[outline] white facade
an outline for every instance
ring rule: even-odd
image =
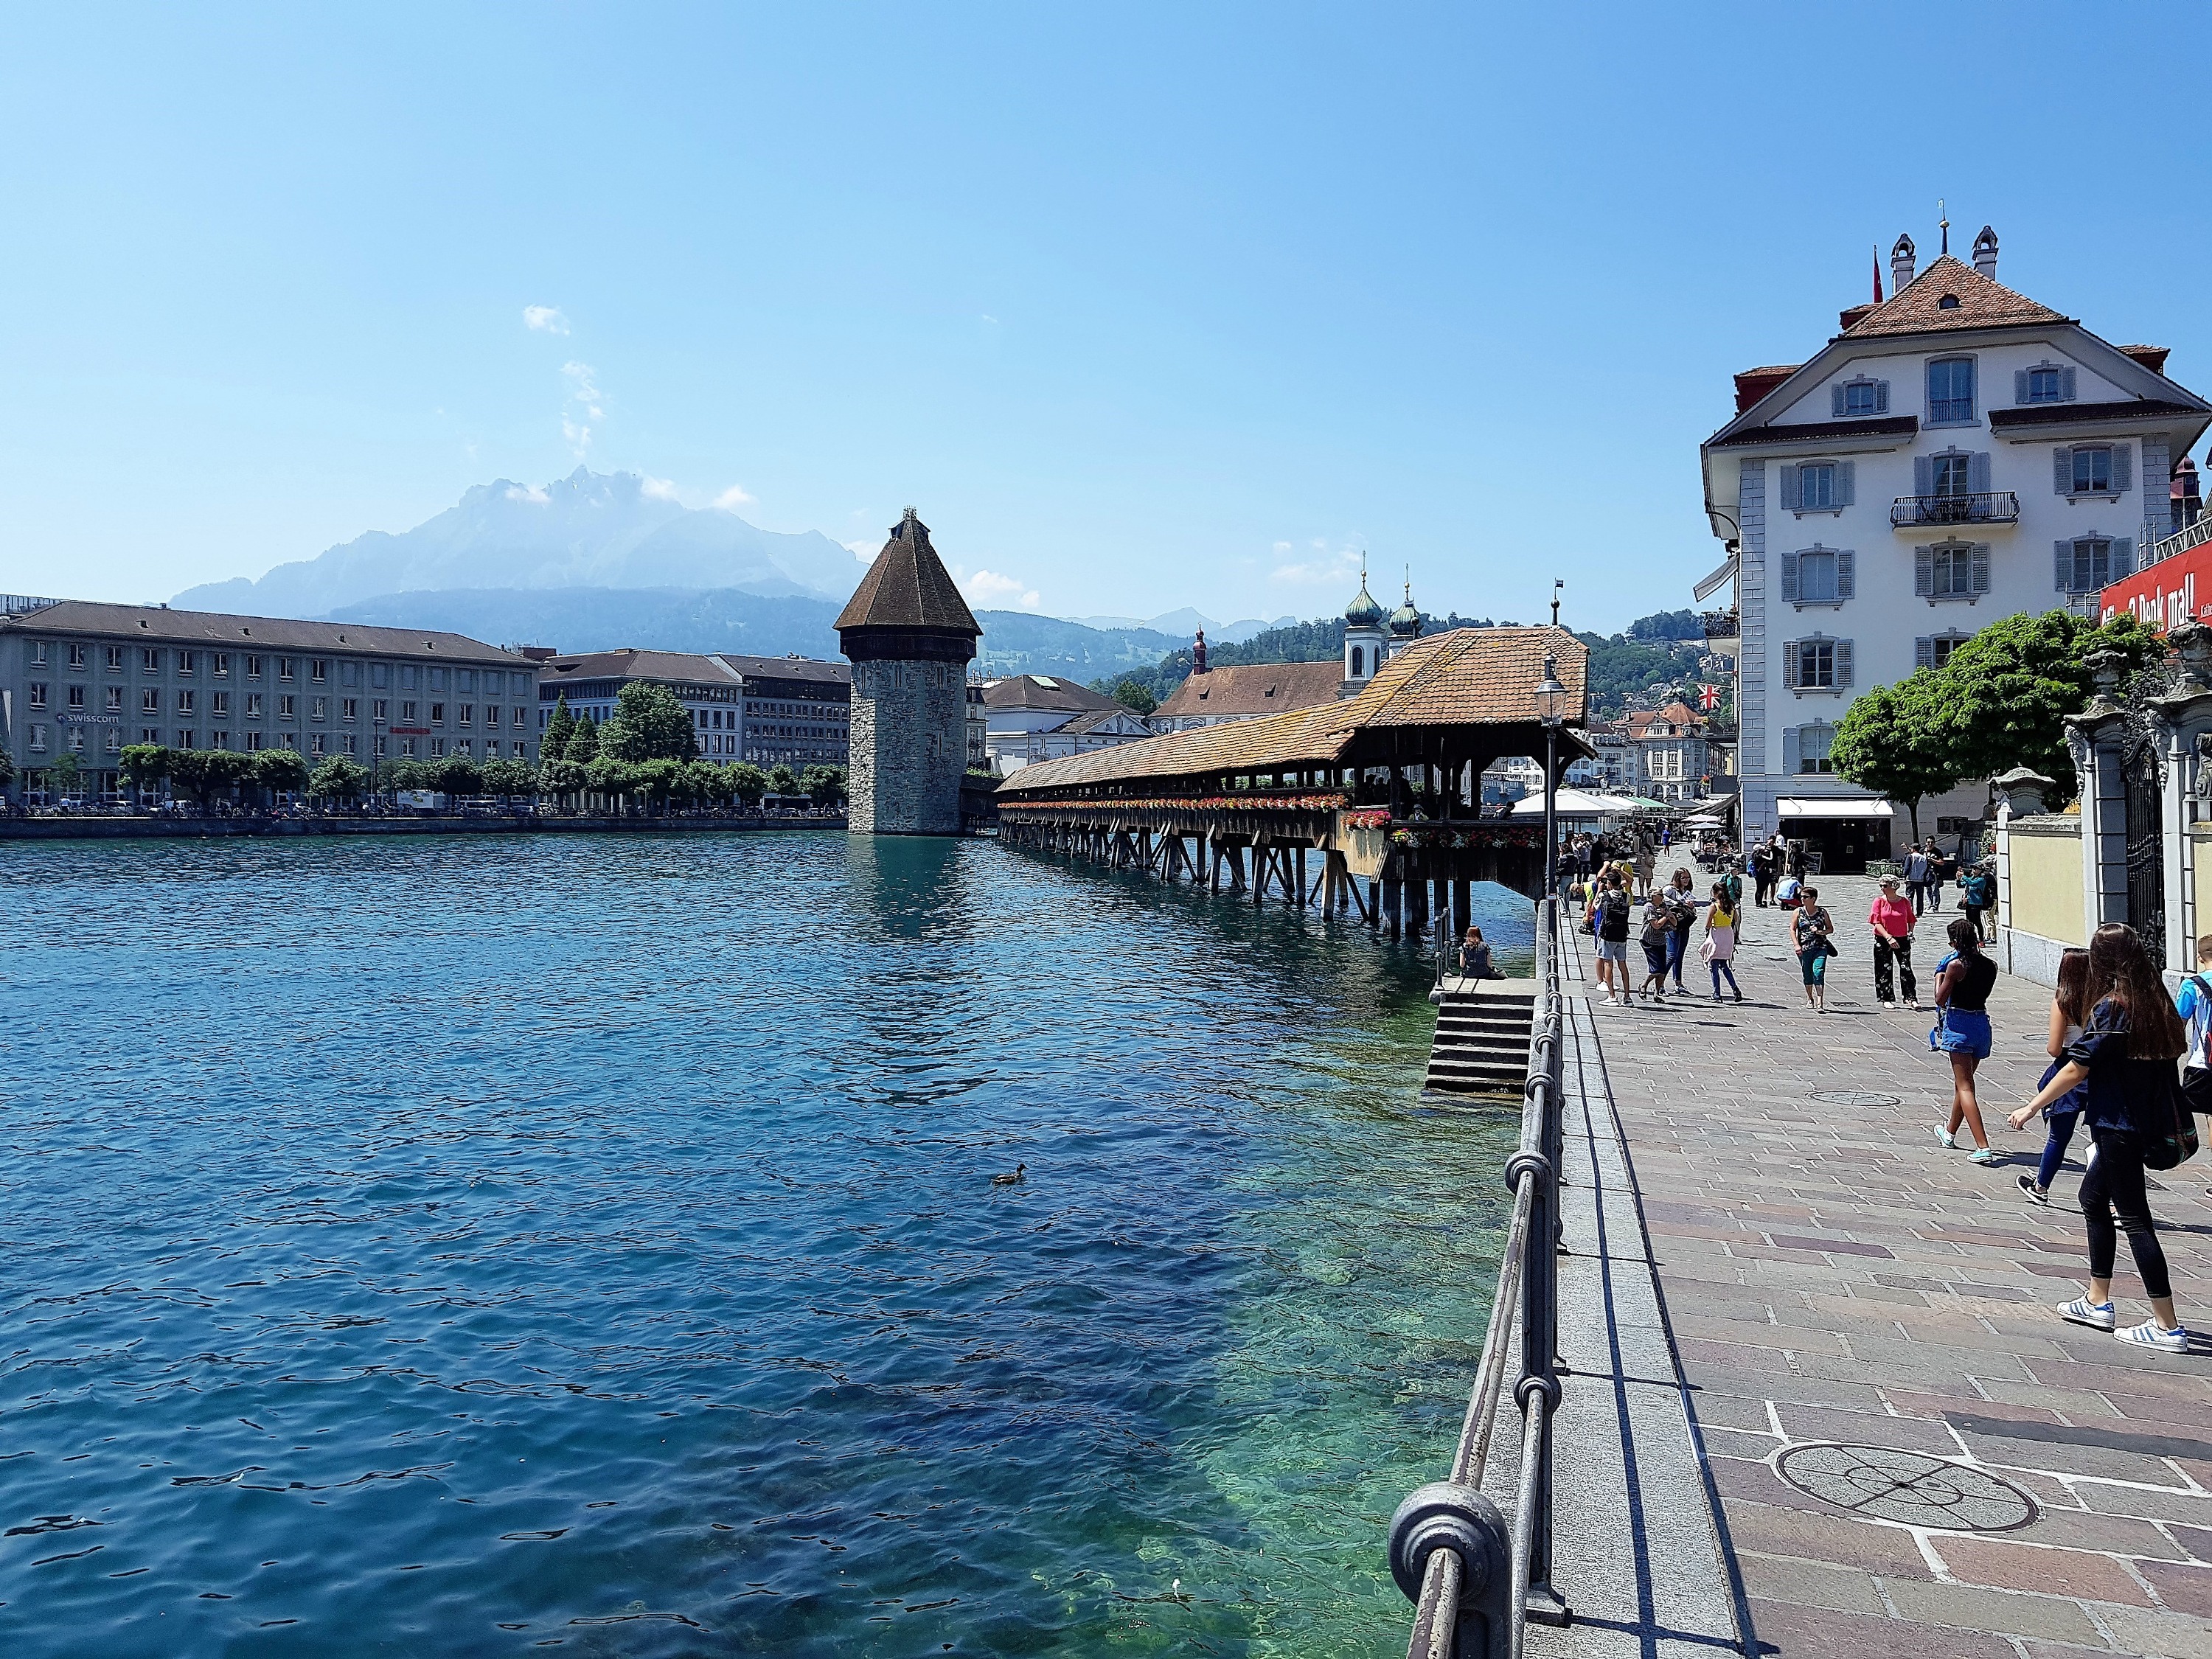
[[[1742,823],[1746,835],[1847,818],[1838,799],[1863,807],[1864,856],[1878,856],[1882,820],[1894,818],[1893,849],[1906,836],[1905,813],[1833,777],[1826,758],[1835,726],[1859,692],[1940,663],[1954,644],[2008,614],[2070,606],[2094,615],[2098,588],[2127,573],[2165,525],[2171,465],[2205,430],[2212,409],[2154,369],[2163,353],[2124,350],[1995,282],[1996,239],[1985,232],[1975,269],[1943,257],[1881,307],[1845,313],[1846,330],[1803,365],[1749,374],[1751,403],[1702,447],[1707,507],[1716,535],[1729,543],[1741,635],[1735,654]],[[1987,789],[1977,783],[1920,805],[1923,835],[1943,817],[1979,818]],[[1910,279],[1911,244],[1901,240],[1893,270]]]

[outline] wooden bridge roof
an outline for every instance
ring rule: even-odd
[[[1588,647],[1564,629],[1492,627],[1456,629],[1416,641],[1385,664],[1358,696],[1321,707],[1192,730],[1095,752],[1025,765],[998,787],[1006,802],[1059,791],[1327,766],[1384,764],[1431,749],[1468,756],[1487,748],[1490,757],[1523,751],[1509,745],[1537,738],[1531,700],[1547,653],[1555,657],[1559,681],[1568,692],[1566,726],[1579,729],[1587,720]],[[1566,745],[1577,754],[1589,750],[1571,736]]]

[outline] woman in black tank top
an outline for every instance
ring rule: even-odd
[[[1935,995],[1939,1017],[1929,1036],[1931,1048],[1948,1055],[1953,1073],[1954,1098],[1947,1125],[1936,1131],[1937,1140],[1947,1148],[1956,1146],[1955,1136],[1963,1123],[1971,1132],[1975,1146],[1971,1159],[1984,1164],[1995,1161],[1978,1108],[1974,1074],[1979,1061],[1990,1053],[1991,1032],[1985,1006],[1996,976],[1996,963],[1981,952],[1974,926],[1964,918],[1951,922],[1947,934],[1954,953],[1940,966]]]

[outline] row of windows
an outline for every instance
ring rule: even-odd
[[[59,665],[71,670],[90,671],[96,650],[106,672],[122,673],[134,665],[143,673],[159,674],[173,660],[174,672],[184,677],[204,672],[215,678],[271,678],[282,683],[303,678],[310,684],[325,684],[335,676],[339,684],[359,684],[361,663],[328,659],[267,655],[263,653],[138,647],[33,639],[28,641],[30,667],[40,668]],[[428,690],[527,694],[532,677],[520,672],[434,667],[427,669]],[[400,689],[418,689],[426,671],[416,665],[402,665],[398,669]],[[381,688],[392,683],[392,665],[368,664],[370,685]]]
[[[307,733],[306,750],[301,752],[300,734],[285,732],[273,744],[261,732],[247,731],[239,734],[238,746],[243,752],[258,752],[266,748],[294,750],[312,758],[333,754],[356,756],[361,740],[350,734]],[[380,734],[374,737],[368,751],[377,758],[391,757],[387,744],[396,742],[399,757],[416,757],[416,738],[409,736],[391,740]],[[33,722],[27,726],[28,750],[34,755],[50,750],[50,727]],[[62,745],[70,752],[83,753],[90,747],[84,727],[66,728]],[[218,750],[233,748],[233,732],[220,728],[210,731],[206,747]],[[173,748],[200,748],[198,732],[190,728],[173,731]],[[423,755],[441,758],[448,753],[447,740],[440,737],[424,739]],[[105,732],[105,750],[118,754],[124,744],[120,727],[107,727]],[[161,744],[165,734],[162,728],[140,727],[137,741],[148,744]],[[501,758],[501,739],[489,738],[483,742],[483,758]],[[527,744],[514,738],[506,745],[508,757],[527,759]],[[477,752],[471,738],[453,739],[452,752],[473,756]]]
[[[48,708],[52,687],[46,682],[27,683],[27,706],[34,710]],[[243,693],[243,718],[264,718],[268,713],[266,695],[258,692]],[[160,688],[144,688],[140,693],[139,713],[143,715],[158,714],[162,709],[162,693]],[[274,716],[283,720],[296,718],[300,699],[291,693],[275,696]],[[173,693],[177,713],[188,715],[198,712],[198,690],[182,687]],[[218,689],[208,694],[209,714],[220,718],[231,713],[231,693]],[[81,710],[87,707],[87,688],[80,684],[64,686],[66,708]],[[319,722],[327,719],[331,698],[307,698],[308,720]],[[124,688],[114,685],[105,690],[105,711],[120,714],[124,708]],[[339,720],[350,722],[357,718],[358,699],[337,698]],[[457,726],[473,726],[477,705],[465,703],[456,705]],[[483,707],[484,727],[495,729],[501,722],[501,710],[496,706]],[[419,703],[402,702],[401,721],[413,724],[418,718]],[[429,703],[429,723],[444,724],[447,705],[441,702]],[[372,700],[372,720],[380,722],[387,719],[387,700]],[[520,730],[526,724],[527,710],[521,705],[512,708],[512,725]]]
[[[1970,423],[1977,419],[1976,361],[1972,357],[1931,360],[1926,369],[1928,424]],[[2075,401],[2077,385],[2076,370],[2072,367],[2047,361],[2014,372],[2014,402],[2020,407]],[[1836,419],[1866,418],[1888,415],[1890,409],[1889,382],[1863,375],[1832,384],[1832,416]]]
[[[1991,545],[1953,540],[1915,548],[1915,595],[1932,601],[1974,600],[1990,592]],[[1781,599],[1798,606],[1843,604],[1855,597],[1855,551],[1815,547],[1780,556]],[[2133,539],[2092,534],[2055,543],[2054,587],[2073,597],[2093,592],[2133,573]]]
[[[2132,489],[2133,447],[2108,443],[2061,446],[2053,450],[2053,479],[2056,494],[2070,497],[2117,496]],[[1855,504],[1855,464],[1849,461],[1816,461],[1782,465],[1778,493],[1783,509],[1802,513],[1839,510]],[[1991,492],[1990,454],[1954,450],[1914,458],[1914,492],[1921,497],[1955,501]]]

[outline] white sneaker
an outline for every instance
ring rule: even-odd
[[[2151,1320],[2138,1325],[2114,1332],[2115,1339],[2121,1342],[2170,1352],[2187,1352],[2188,1336],[2185,1328],[2178,1327],[2170,1330],[2165,1329]]]
[[[1956,1143],[1954,1132],[1943,1127],[1939,1127],[1935,1129],[1936,1138],[1939,1145],[1948,1150],[1956,1150]]]
[[[2063,1320],[2108,1333],[2115,1331],[2116,1316],[2112,1303],[2093,1304],[2084,1297],[2059,1306],[2057,1310]]]

